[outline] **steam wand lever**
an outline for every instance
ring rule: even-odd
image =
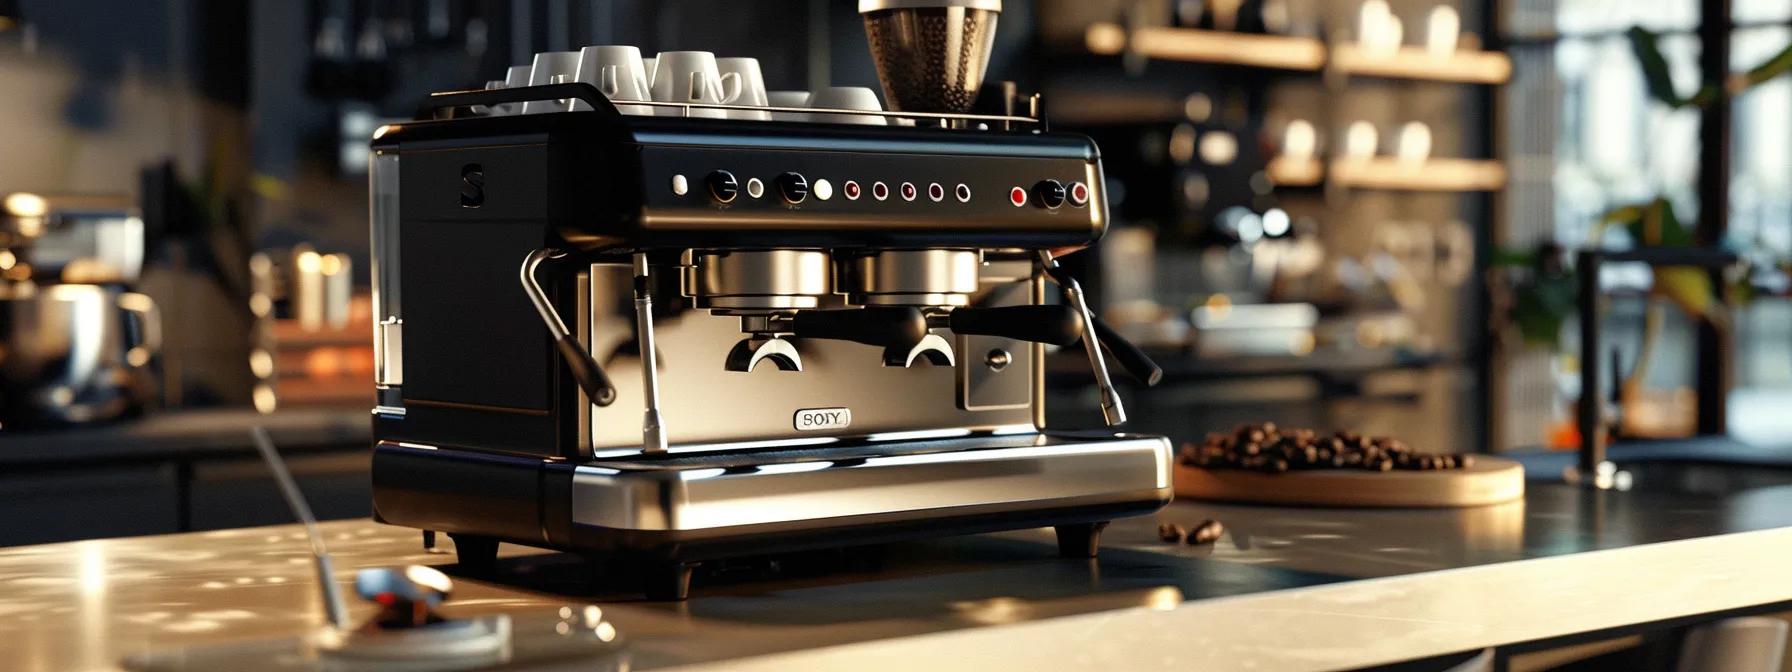
[[[1085,294],[1075,279],[1065,275],[1051,273],[1059,266],[1049,251],[1040,250],[1039,261],[1046,274],[1063,287],[1067,297],[1082,318],[1083,325],[1082,338],[1101,397],[1102,412],[1105,420],[1110,427],[1125,423],[1127,419],[1123,404],[1109,374],[1095,326],[1095,318],[1088,307]]]
[[[544,260],[564,256],[563,252],[545,248],[533,250],[526,258],[520,270],[521,284],[545,325],[554,337],[558,351],[568,366],[575,380],[594,404],[601,407],[608,406],[616,400],[616,389],[601,367],[566,326],[536,279],[536,271]],[[644,341],[644,348],[650,345]]]

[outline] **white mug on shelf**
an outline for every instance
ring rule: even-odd
[[[809,91],[770,91],[767,98],[769,107],[790,108],[796,108],[807,107],[810,96]],[[788,112],[772,112],[771,119],[780,121],[805,122],[812,120],[808,114]]]
[[[865,87],[831,87],[812,92],[808,107],[822,109],[881,111],[884,109],[874,91]],[[836,114],[818,114],[811,115],[814,121],[826,123],[872,125],[888,125],[887,118],[878,115]]]
[[[757,58],[730,57],[717,59],[718,68],[724,78],[731,74],[738,77],[740,90],[734,105],[761,107],[768,105],[768,96],[761,68]],[[759,120],[768,120],[772,118],[770,113],[762,111],[740,110],[731,110],[728,117],[732,119]]]
[[[651,87],[654,101],[714,105],[734,104],[741,94],[741,77],[733,72],[725,76],[720,73],[713,53],[698,51],[661,52],[656,59],[656,68]],[[727,110],[693,108],[689,110],[689,117],[727,118]],[[658,108],[657,114],[664,116],[685,116],[686,110],[672,107]]]
[[[530,71],[529,86],[536,86],[572,82],[576,76],[579,60],[579,52],[563,51],[537,53]],[[572,99],[559,99],[557,100],[533,101],[525,102],[522,107],[522,114],[534,114],[566,111],[571,109]]]
[[[638,48],[631,46],[588,46],[580,50],[576,81],[591,84],[611,100],[622,114],[637,115],[653,115],[653,107],[644,105],[625,105],[626,101],[647,101],[652,99],[647,77]],[[577,111],[590,108],[580,101],[573,106]]]

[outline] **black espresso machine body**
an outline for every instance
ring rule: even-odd
[[[442,94],[431,105],[443,110],[547,98],[583,100],[593,111],[436,118],[385,127],[375,135],[371,174],[376,319],[375,516],[382,521],[453,535],[464,562],[489,563],[498,541],[643,559],[667,578],[647,586],[656,596],[683,597],[693,563],[720,557],[1056,525],[1062,552],[1086,557],[1106,519],[1155,511],[1170,499],[1168,441],[1158,436],[1043,430],[1044,351],[1048,345],[1084,347],[1099,369],[1104,352],[1144,379],[1152,366],[1089,313],[1073,280],[1057,276],[1051,253],[1097,241],[1107,225],[1098,149],[1083,136],[1044,132],[1029,118],[916,115],[917,128],[623,115],[586,84]],[[1103,368],[1104,412],[1124,417]]]

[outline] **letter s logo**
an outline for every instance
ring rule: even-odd
[[[477,208],[482,206],[485,201],[484,178],[482,164],[468,164],[463,167],[461,172],[462,182],[460,189],[460,203],[463,208]]]

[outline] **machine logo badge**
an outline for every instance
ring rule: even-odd
[[[830,429],[839,429],[849,427],[851,420],[851,411],[847,408],[820,408],[798,410],[795,414],[793,422],[794,428],[799,431],[808,431]]]
[[[461,171],[462,184],[460,188],[460,203],[463,208],[477,208],[482,206],[485,200],[484,181],[483,169],[481,164],[466,164]]]

